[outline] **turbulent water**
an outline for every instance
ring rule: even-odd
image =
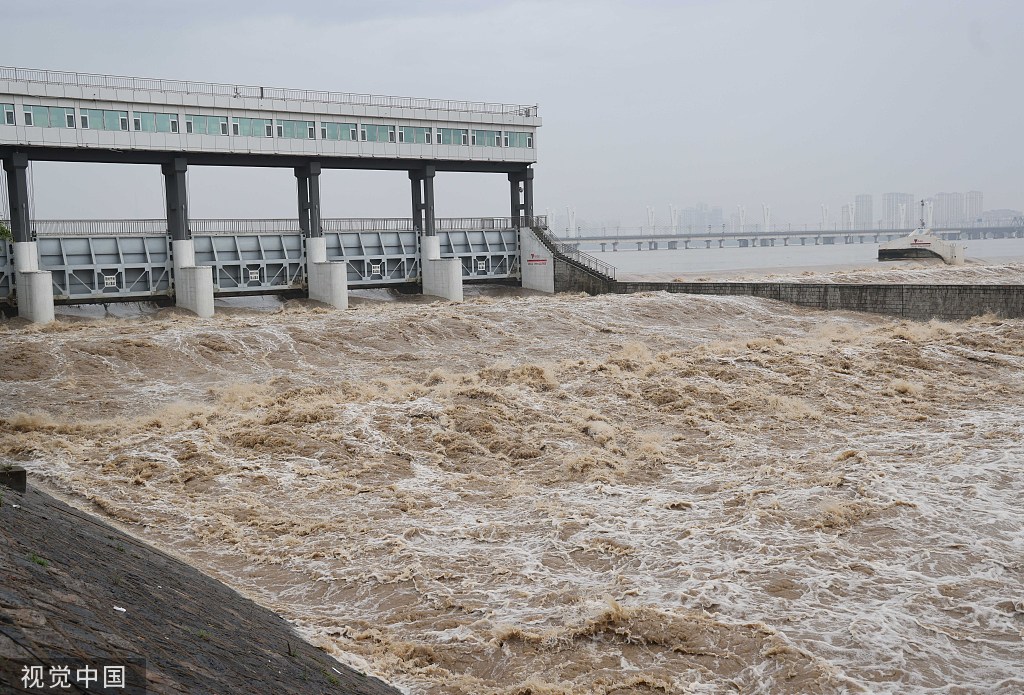
[[[291,303],[275,312],[229,311],[205,321],[168,312],[130,318],[59,322],[46,328],[0,323],[5,352],[0,368],[0,455],[25,464],[37,479],[90,505],[290,618],[314,643],[412,693],[1016,693],[1024,689],[1024,421],[1024,321],[985,317],[961,324],[911,323],[859,314],[818,312],[751,298],[650,295],[475,298],[465,304],[364,304],[344,314]]]

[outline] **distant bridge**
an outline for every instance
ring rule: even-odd
[[[609,235],[588,233],[560,239],[563,244],[578,249],[582,246],[599,247],[601,251],[715,248],[735,247],[747,248],[783,246],[800,246],[880,243],[909,235],[915,230],[873,230],[790,230],[731,232],[687,232],[655,231],[623,232]],[[957,228],[933,228],[933,232],[942,239],[953,241],[1004,238],[1024,238],[1024,218],[1017,218],[1005,226]]]

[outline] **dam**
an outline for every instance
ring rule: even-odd
[[[313,299],[344,309],[349,280],[416,278],[424,293],[460,302],[466,266],[473,275],[515,275],[507,254],[516,228],[533,217],[533,175],[539,119],[537,106],[358,94],[140,78],[0,67],[0,154],[7,183],[12,243],[7,250],[0,295],[15,296],[19,314],[37,323],[52,320],[54,295],[60,300],[96,294],[143,297],[170,292],[176,304],[201,316],[212,316],[214,294],[227,272],[236,288],[301,285]],[[30,218],[28,166],[31,161],[96,162],[159,165],[166,195],[166,219],[133,225],[80,224],[63,227],[69,235],[40,245],[40,230]],[[242,230],[229,241],[230,229],[193,226],[188,210],[187,172],[197,166],[292,168],[297,184],[296,222]],[[400,222],[325,226],[320,210],[320,173],[332,169],[407,171],[409,176],[411,217]],[[434,177],[447,171],[505,175],[510,185],[510,215],[500,221],[452,223],[455,228],[439,229],[435,214]],[[339,261],[345,240],[353,252],[377,235],[361,269]],[[235,260],[254,260],[227,269],[217,261],[226,246],[234,249]],[[91,273],[68,270],[67,253],[89,266]],[[61,256],[56,280],[48,268],[47,252]],[[443,235],[448,253],[465,257],[441,257]],[[124,235],[123,227],[134,227],[137,233]],[[342,240],[335,232],[355,232]],[[483,249],[506,253],[477,253]]]

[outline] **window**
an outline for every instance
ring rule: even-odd
[[[328,140],[345,141],[357,139],[357,125],[353,123],[339,123],[321,122],[321,134],[323,139]]]
[[[57,107],[35,106],[25,105],[24,110],[25,126],[61,128],[75,128],[75,109],[71,107]]]
[[[469,135],[468,130],[464,129],[440,128],[437,134],[437,144],[454,145],[469,145]]]
[[[232,134],[237,135],[251,137],[273,137],[273,124],[271,119],[251,118],[232,118]]]
[[[312,121],[287,120],[277,119],[277,136],[282,138],[305,139],[315,139],[315,123]]]
[[[361,140],[372,142],[396,142],[396,132],[395,127],[390,125],[364,124],[361,129]]]
[[[186,114],[185,119],[186,133],[192,134],[215,135],[228,135],[228,126],[227,117],[223,116],[193,115]],[[175,121],[173,126],[176,132],[177,125]]]
[[[94,109],[81,109],[81,116],[80,121],[84,129],[104,130],[128,130],[128,115],[126,111],[117,111]]]
[[[533,148],[533,139],[531,134],[520,132],[506,132],[505,137],[505,145],[511,147],[522,147]]]
[[[150,132],[163,132],[178,133],[178,115],[174,114],[133,112],[133,129],[137,131]]]
[[[486,146],[497,147],[501,145],[501,132],[489,130],[472,130],[471,144],[481,146]]]
[[[398,143],[421,144],[430,144],[433,142],[432,129],[425,127],[401,126],[398,133]]]
[[[15,113],[13,104],[0,104],[0,111],[2,109],[3,117],[1,122],[6,125],[15,125]]]

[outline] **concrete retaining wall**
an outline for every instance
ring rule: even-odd
[[[615,281],[608,280],[585,269],[572,264],[556,256],[555,261],[554,292],[584,292],[592,295],[617,292]]]
[[[845,310],[884,314],[917,320],[939,319],[960,320],[989,313],[1008,318],[1024,318],[1024,285],[950,285],[795,283],[686,283],[616,282],[606,291],[623,294],[656,291],[696,294],[751,296],[781,301],[807,307],[829,310]],[[575,291],[586,291],[583,284]]]

